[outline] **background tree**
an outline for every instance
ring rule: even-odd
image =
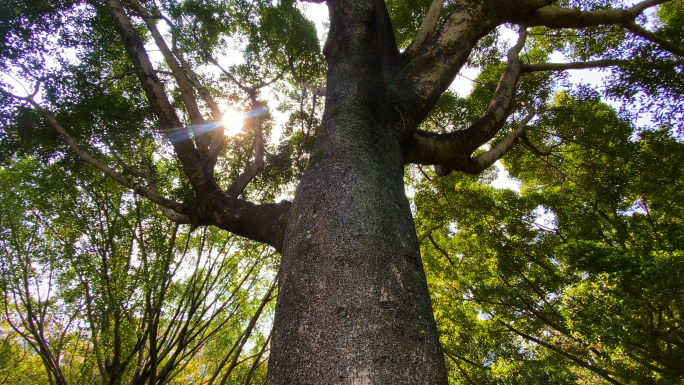
[[[561,188],[562,194],[550,196],[559,182],[596,184],[617,196],[625,185],[608,174],[604,179],[583,182],[571,173],[601,175],[601,167],[616,167],[620,162],[598,162],[600,152],[583,151],[602,139],[595,130],[564,133],[558,125],[581,128],[575,108],[595,108],[585,113],[594,124],[615,124],[608,143],[629,149],[635,128],[624,122],[637,114],[618,114],[584,93],[557,94],[564,77],[555,73],[569,69],[613,67],[605,93],[627,104],[639,101],[666,135],[658,142],[669,149],[679,148],[671,137],[680,131],[682,9],[676,1],[648,0],[631,5],[619,2],[520,0],[393,2],[328,0],[331,28],[321,51],[312,25],[292,2],[139,2],[137,0],[37,3],[5,2],[10,17],[2,28],[4,141],[9,161],[30,153],[45,163],[73,162],[73,153],[112,180],[156,204],[167,218],[192,230],[209,225],[271,246],[282,253],[268,380],[273,383],[446,383],[447,376],[412,213],[405,191],[405,164],[435,165],[435,174],[421,173],[431,183],[438,176],[449,187],[441,192],[446,198],[457,187],[448,181],[453,170],[492,180],[488,169],[507,152],[514,159],[506,162],[518,176],[549,201],[521,198],[520,207],[502,227],[475,227],[478,247],[490,253],[482,256],[478,266],[500,257],[509,261],[492,271],[503,286],[527,291],[494,301],[486,290],[477,298],[508,310],[495,318],[490,307],[463,313],[455,324],[469,326],[474,317],[496,320],[484,329],[471,328],[474,332],[470,345],[488,353],[476,361],[445,344],[446,350],[492,372],[517,374],[515,354],[500,355],[510,369],[491,369],[497,349],[488,347],[486,333],[506,331],[504,349],[513,354],[519,341],[528,341],[518,351],[544,347],[549,359],[563,364],[554,377],[585,381],[583,375],[615,383],[632,364],[612,363],[624,348],[600,358],[600,366],[584,357],[578,346],[590,346],[598,357],[605,333],[572,330],[570,312],[575,304],[560,293],[575,287],[574,268],[560,268],[569,255],[582,255],[591,260],[577,274],[593,284],[578,290],[584,296],[599,294],[592,273],[602,277],[616,270],[598,272],[586,268],[623,245],[619,252],[650,264],[662,246],[636,250],[622,212],[632,208],[639,223],[641,212],[632,197],[590,200],[604,222],[584,224],[551,202],[586,201]],[[629,359],[664,378],[676,378],[676,337],[652,339],[650,347],[630,351]],[[467,220],[459,219],[459,211],[471,216],[488,201],[486,188],[459,202],[441,221],[426,222],[420,241],[436,237],[431,234],[456,219],[457,241],[468,233]],[[267,89],[292,112],[280,143],[266,147],[272,125],[263,103]],[[554,254],[544,266],[564,277],[542,286],[516,259],[539,247]],[[551,209],[558,221],[557,239],[517,225],[540,205]],[[241,103],[251,109],[241,137],[226,138],[221,105]],[[482,69],[472,94],[464,99],[446,90],[466,63]],[[245,64],[221,68],[219,58],[230,42],[241,40]],[[651,189],[640,190],[655,237],[670,226],[658,227],[649,207]],[[583,234],[601,223],[607,248]],[[674,298],[657,304],[676,308],[679,292],[676,287],[659,288]],[[506,212],[509,201],[499,199],[487,206],[487,213]],[[582,150],[571,147],[582,162],[562,152],[568,142],[579,145]],[[476,280],[463,285],[480,288],[488,269],[480,271]],[[566,247],[562,241],[568,231],[583,235]],[[274,201],[296,187],[294,201]],[[554,53],[563,53],[571,62],[549,62]],[[467,370],[452,362],[467,381],[477,381]],[[661,249],[677,261],[677,246]],[[538,335],[552,332],[558,341],[546,342]],[[506,29],[519,35],[511,40],[500,38]],[[672,174],[656,183],[678,184]],[[153,45],[164,63],[151,59]],[[319,98],[325,95],[325,105],[321,116]],[[24,93],[18,94],[17,83],[26,84]],[[525,373],[541,377],[542,369]],[[508,280],[509,272],[523,281]]]
[[[257,372],[266,344],[258,323],[260,316],[273,310],[269,304],[273,298],[272,254],[263,248],[237,247],[235,237],[206,228],[192,235],[176,226],[169,228],[151,205],[108,181],[97,185],[87,179],[99,177],[86,168],[77,179],[55,166],[42,167],[35,159],[27,159],[2,170],[0,182],[6,188],[0,196],[2,203],[2,223],[1,246],[3,307],[8,334],[7,348],[42,360],[49,384],[187,383],[189,378],[210,383],[225,382],[227,378],[250,384],[249,376],[263,376],[263,370]],[[22,383],[22,377],[8,374],[8,383]],[[12,369],[9,361],[5,369]]]
[[[681,307],[681,200],[675,199],[683,181],[679,165],[684,147],[664,130],[641,132],[635,139],[628,121],[602,102],[594,92],[585,90],[577,93],[559,93],[549,111],[528,134],[532,152],[522,145],[504,158],[512,173],[524,183],[520,193],[492,188],[462,176],[418,180],[415,200],[425,224],[451,222],[459,229],[452,233],[446,228],[430,232],[423,243],[433,292],[445,353],[454,369],[454,383],[560,383],[669,384],[682,382]]]

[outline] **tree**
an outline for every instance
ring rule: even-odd
[[[3,27],[3,69],[34,87],[20,96],[6,81],[2,88],[3,103],[17,108],[6,116],[5,142],[14,155],[29,142],[45,162],[66,161],[74,154],[115,181],[157,204],[169,220],[197,227],[211,226],[267,244],[282,253],[278,297],[268,370],[270,383],[447,383],[447,376],[412,213],[404,188],[405,164],[435,165],[435,176],[444,177],[454,172],[483,174],[519,141],[539,156],[543,153],[526,133],[530,124],[538,125],[552,98],[557,77],[550,72],[580,68],[616,68],[609,92],[623,98],[645,97],[643,105],[652,107],[656,119],[669,117],[657,112],[676,111],[681,96],[682,14],[678,2],[648,0],[629,6],[606,1],[503,0],[435,2],[328,1],[330,28],[322,53],[328,66],[324,72],[313,26],[291,2],[150,2],[108,0],[43,3],[5,2],[6,15],[13,15]],[[300,110],[290,118],[289,130],[300,120],[301,132],[293,133],[266,157],[266,138],[270,129],[259,93],[269,86],[286,87],[301,86]],[[220,102],[225,95],[247,99],[251,110],[243,138],[225,138]],[[224,70],[218,76],[205,68],[218,65],[217,51],[224,47],[226,37],[244,38],[245,64]],[[471,99],[459,99],[446,90],[466,63],[483,68]],[[504,24],[518,31],[518,38],[503,55],[497,33]],[[168,68],[156,69],[145,43],[155,45]],[[294,201],[273,201],[287,184],[296,185]],[[160,161],[145,167],[147,155],[129,147],[144,148],[148,142]],[[578,62],[549,63],[549,55],[562,50]],[[660,6],[654,26],[642,26],[644,13]],[[311,112],[304,112],[304,91],[312,92]],[[316,100],[325,94],[325,106],[319,118]],[[237,92],[225,92],[221,79],[226,79]],[[455,118],[446,124],[440,120],[440,111]],[[304,152],[311,154],[305,168],[299,160]],[[69,149],[55,143],[58,136]],[[52,129],[31,131],[31,126]],[[161,24],[170,30],[165,38]]]
[[[596,92],[585,90],[559,93],[544,117],[527,132],[531,144],[541,151],[533,152],[521,146],[504,157],[511,173],[524,183],[520,193],[494,189],[482,183],[472,183],[466,175],[451,175],[447,178],[415,179],[416,205],[420,207],[417,221],[425,223],[456,223],[459,229],[452,234],[440,228],[429,233],[422,245],[443,346],[456,383],[560,383],[673,384],[682,382],[682,334],[676,323],[681,317],[681,200],[673,199],[683,184],[680,166],[684,147],[664,130],[642,132],[634,139],[629,121],[601,102]]]
[[[270,274],[273,255],[266,247],[239,246],[235,236],[206,228],[192,235],[176,226],[169,227],[149,202],[140,199],[111,181],[92,183],[93,170],[84,169],[74,177],[57,166],[43,166],[33,157],[0,170],[0,185],[5,187],[0,194],[0,282],[5,338],[3,358],[19,350],[19,359],[4,358],[0,368],[6,373],[4,383],[17,384],[30,377],[51,384],[149,384],[186,383],[188,376],[210,383],[225,383],[227,379],[249,383],[249,378],[260,375],[261,356],[267,347],[257,321],[272,310],[275,282]],[[41,361],[45,372],[42,376],[30,371]],[[247,344],[253,344],[257,353],[248,351]]]

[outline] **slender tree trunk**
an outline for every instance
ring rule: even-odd
[[[404,165],[401,147],[401,132],[392,114],[386,114],[388,98],[387,63],[395,58],[382,55],[388,42],[382,40],[382,29],[386,12],[379,2],[371,1],[350,3],[331,1],[331,29],[325,52],[328,62],[328,78],[326,108],[310,169],[299,184],[287,227],[281,267],[281,280],[269,366],[269,384],[446,384],[446,373],[431,306],[412,216],[403,183]]]

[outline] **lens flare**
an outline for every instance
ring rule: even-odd
[[[221,121],[176,128],[165,130],[166,135],[174,144],[182,141],[189,140],[191,136],[197,136],[208,132],[220,127],[224,126],[224,135],[230,137],[239,134],[242,130],[245,119],[261,117],[265,116],[269,113],[267,107],[262,107],[246,114],[233,110],[226,110]]]
[[[190,140],[190,135],[197,136],[206,133],[215,129],[223,125],[223,122],[212,122],[214,123],[209,123],[169,129],[165,131],[167,136],[171,142],[175,143],[187,140]]]

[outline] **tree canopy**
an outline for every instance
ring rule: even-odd
[[[312,351],[291,362],[324,362],[320,348],[354,361],[367,354],[373,366],[348,369],[339,383],[383,383],[376,371],[391,371],[408,383],[438,383],[442,377],[420,375],[417,348],[394,354],[396,340],[443,354],[449,384],[684,384],[684,109],[684,3],[677,1],[543,0],[327,1],[331,17],[322,32],[305,15],[314,4],[284,0],[4,0],[0,5],[0,281],[3,310],[0,349],[0,382],[62,384],[265,383],[270,357],[296,356],[303,345]],[[371,352],[361,346],[366,326],[387,336],[387,345]],[[268,373],[272,384],[292,382],[297,364]],[[467,90],[451,85],[467,68],[476,74]],[[603,79],[583,84],[571,71],[591,69]],[[496,183],[504,174],[510,178],[506,189]],[[373,304],[358,302],[367,296],[379,298]]]

